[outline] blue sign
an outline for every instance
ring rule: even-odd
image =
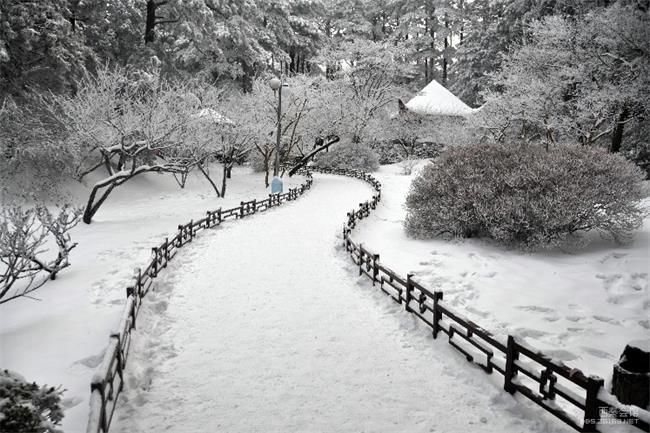
[[[271,182],[271,193],[274,194],[282,194],[283,192],[283,184],[279,177],[274,177]]]

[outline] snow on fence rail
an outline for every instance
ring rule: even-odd
[[[596,376],[587,376],[580,370],[571,368],[531,347],[511,335],[504,341],[445,305],[442,291],[432,291],[415,281],[412,274],[402,277],[380,262],[379,255],[353,241],[351,234],[358,221],[368,216],[381,200],[381,183],[369,174],[358,171],[335,169],[311,169],[314,171],[352,177],[363,180],[372,185],[376,192],[370,200],[359,204],[358,209],[349,212],[343,230],[344,246],[359,270],[359,276],[364,275],[372,281],[373,286],[379,284],[379,289],[431,328],[434,340],[441,332],[447,335],[449,344],[462,353],[468,361],[476,364],[489,375],[496,371],[504,377],[504,390],[512,394],[519,392],[578,431],[587,432],[598,432],[598,424],[625,422],[633,425],[644,431],[649,431],[650,413],[640,408],[622,405],[605,389],[603,379]]]
[[[153,280],[176,254],[179,248],[191,242],[201,230],[215,227],[229,219],[240,219],[296,199],[310,189],[312,184],[312,173],[306,172],[307,181],[299,187],[289,189],[287,193],[270,195],[266,199],[241,202],[239,207],[223,210],[208,211],[206,217],[196,221],[192,220],[186,224],[178,226],[178,234],[172,239],[167,238],[158,246],[152,248],[152,259],[144,269],[135,268],[132,284],[126,288],[127,301],[117,328],[110,336],[108,345],[101,362],[91,380],[90,412],[86,433],[108,433],[117,400],[124,385],[124,371],[129,352],[132,331],[136,326],[136,321],[142,301],[153,285]]]

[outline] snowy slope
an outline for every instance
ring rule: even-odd
[[[409,110],[419,114],[432,115],[455,116],[466,116],[471,114],[475,111],[464,103],[434,79],[427,85],[405,105]]]
[[[406,237],[403,228],[405,213],[403,204],[413,176],[402,176],[398,166],[384,166],[374,175],[382,184],[382,201],[376,211],[356,229],[355,240],[363,242],[366,247],[381,254],[382,262],[403,275],[413,271],[420,282],[431,288],[444,291],[445,300],[477,323],[501,336],[509,334],[522,337],[524,341],[571,366],[608,379],[627,341],[650,338],[650,293],[648,287],[648,265],[650,261],[650,219],[632,245],[622,246],[596,238],[586,249],[575,252],[552,251],[533,253],[508,250],[481,240],[444,241],[440,240],[413,240]]]
[[[0,306],[0,367],[17,371],[31,381],[55,386],[62,384],[67,390],[64,394],[66,410],[62,428],[68,433],[85,432],[90,392],[90,379],[105,349],[109,334],[118,322],[125,300],[125,288],[131,277],[133,268],[144,264],[151,255],[151,246],[158,245],[165,236],[175,234],[177,225],[204,216],[206,210],[239,205],[239,201],[265,197],[268,193],[264,188],[262,174],[253,174],[247,167],[235,167],[225,199],[217,199],[207,182],[198,177],[191,177],[185,190],[180,190],[171,177],[152,173],[134,179],[113,193],[99,212],[90,226],[81,224],[73,229],[72,239],[80,245],[71,252],[71,266],[60,273],[55,281],[50,281],[33,295],[43,300],[18,299]],[[75,185],[75,196],[81,200],[89,190]],[[302,179],[298,177],[285,182],[285,187],[298,185]]]
[[[419,326],[418,322],[360,278],[339,244],[344,213],[372,194],[370,188],[359,180],[316,174],[314,188],[301,200],[236,224],[225,224],[189,246],[161,280],[158,290],[144,304],[139,317],[140,325],[135,335],[127,378],[129,386],[118,405],[115,432],[278,432],[500,432],[569,432],[568,428],[535,407],[510,396],[481,371],[462,361],[462,357],[447,344],[434,344],[429,330]]]

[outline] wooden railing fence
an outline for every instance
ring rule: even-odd
[[[305,171],[306,181],[298,187],[289,189],[287,193],[270,195],[266,199],[241,202],[239,207],[223,210],[208,211],[206,216],[196,221],[192,220],[186,224],[178,226],[178,232],[173,239],[166,238],[159,246],[152,248],[152,258],[144,269],[136,268],[133,275],[132,282],[126,289],[127,300],[117,329],[111,333],[108,345],[101,362],[91,380],[90,412],[86,433],[105,433],[109,430],[118,397],[124,386],[124,370],[128,358],[132,333],[136,326],[136,321],[142,301],[153,285],[153,281],[161,271],[176,254],[181,247],[191,242],[201,230],[212,228],[229,219],[239,219],[280,205],[288,201],[295,200],[312,187],[312,174]]]
[[[528,398],[578,431],[587,432],[597,432],[599,423],[622,421],[632,424],[644,431],[649,431],[647,411],[622,405],[605,390],[603,378],[595,376],[588,376],[578,369],[571,368],[531,347],[515,337],[509,336],[504,340],[492,334],[445,304],[442,291],[428,289],[414,279],[413,275],[400,276],[380,262],[380,255],[355,242],[351,235],[359,220],[366,218],[381,200],[381,183],[370,175],[359,171],[335,169],[311,169],[314,171],[352,177],[366,181],[376,190],[371,199],[359,204],[358,208],[348,212],[343,231],[344,246],[359,270],[359,276],[364,275],[383,292],[431,328],[434,340],[442,333],[447,335],[449,344],[462,353],[467,361],[474,363],[488,374],[496,372],[504,377],[504,390],[512,394],[519,393]]]

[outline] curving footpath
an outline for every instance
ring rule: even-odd
[[[431,331],[360,278],[341,247],[341,220],[348,210],[367,198],[372,189],[361,181],[337,176],[315,175],[316,188],[306,197],[268,213],[250,216],[245,224],[226,224],[195,239],[158,279],[157,288],[148,294],[138,316],[139,327],[132,333],[132,348],[124,378],[125,384],[110,432],[373,432],[566,432],[571,430],[550,416],[503,392],[499,386],[486,380],[480,368],[459,368],[453,347],[446,345],[431,346]]]

